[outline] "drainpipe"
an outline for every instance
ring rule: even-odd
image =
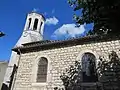
[[[17,64],[18,65],[14,64],[13,72],[11,73],[13,73],[13,77],[11,81],[11,84],[9,86],[9,90],[14,90],[15,81],[16,81],[17,72],[19,65],[21,56],[21,52],[19,48],[17,53],[19,56]]]

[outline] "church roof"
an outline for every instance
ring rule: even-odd
[[[120,35],[105,35],[99,36],[95,35],[93,36],[88,36],[84,37],[74,38],[66,40],[46,40],[34,42],[23,44],[22,45],[24,46],[14,48],[11,50],[18,52],[18,49],[22,51],[20,52],[25,52],[36,51],[48,49],[52,48],[50,49],[55,48],[64,47],[76,45],[80,45],[92,43],[102,42],[116,40],[120,40]]]

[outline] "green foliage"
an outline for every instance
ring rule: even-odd
[[[61,77],[60,77],[63,82],[64,87],[65,85],[65,90],[77,90],[78,87],[79,89],[78,85],[79,87],[78,83],[79,84],[81,80],[81,75],[80,77],[81,73],[80,75],[81,71],[81,67],[80,63],[76,61],[75,64],[76,65],[71,65],[69,69],[66,69],[66,72],[61,75]]]
[[[96,83],[100,82],[98,83],[101,83],[103,87],[102,86],[103,90],[120,90],[120,59],[117,55],[116,52],[112,51],[110,55],[109,56],[109,60],[107,60],[102,57],[98,58],[100,59],[100,61],[97,66],[96,70],[98,75],[98,82],[96,82]],[[60,77],[63,82],[64,88],[61,88],[55,87],[54,90],[81,90],[81,85],[82,81],[81,76],[82,69],[81,68],[81,63],[77,61],[76,61],[74,65],[71,65],[67,70],[66,68],[66,72],[63,73]],[[95,89],[96,90],[102,90],[100,86],[99,88]],[[97,85],[96,87],[98,87]],[[89,90],[88,88],[87,90]]]
[[[0,37],[4,36],[5,34],[4,33],[0,31]]]
[[[81,80],[81,75],[80,77],[81,73],[80,75],[81,71],[81,67],[80,62],[76,61],[75,60],[75,64],[70,66],[67,70],[66,68],[66,72],[63,73],[60,77],[63,82],[64,88],[59,87],[55,87],[54,90],[80,90],[79,84]]]
[[[84,23],[88,24],[90,23],[94,23],[94,25],[93,32],[91,33],[91,31],[90,30],[90,34],[96,34],[98,35],[105,34],[115,34],[119,33],[120,17],[120,0],[68,0],[68,2],[74,9],[74,11],[80,11],[83,13],[80,15],[74,15],[74,19],[76,20],[76,23],[80,24],[84,24]]]
[[[120,59],[117,55],[116,52],[112,51],[112,52],[109,56],[109,61],[103,59],[99,59],[101,60],[101,63],[99,63],[98,72],[99,70],[99,79],[101,83],[102,83],[104,87],[103,86],[104,90],[120,90]]]

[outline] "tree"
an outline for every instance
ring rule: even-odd
[[[74,15],[74,17],[76,21],[77,24],[82,24],[87,23],[85,24],[94,23],[93,31],[91,32],[90,30],[90,34],[95,34],[99,35],[104,34],[115,34],[120,33],[119,29],[120,23],[120,0],[68,0],[68,2],[74,9],[74,11],[81,11],[82,14],[80,15]]]
[[[69,69],[66,69],[66,72],[61,75],[61,77],[60,77],[63,82],[64,87],[65,85],[65,90],[78,90],[79,89],[80,90],[79,84],[81,80],[81,75],[80,77],[81,73],[80,75],[81,71],[81,66],[79,62],[77,61],[76,60],[75,65],[71,65]]]
[[[61,88],[55,87],[54,90],[80,90],[80,89],[79,85],[78,85],[81,80],[81,75],[80,77],[81,73],[80,75],[81,71],[81,67],[80,62],[76,61],[75,60],[75,65],[71,65],[67,70],[66,68],[66,72],[63,73],[60,77],[63,82],[63,84],[65,88]]]
[[[99,75],[99,79],[100,81],[103,85],[104,90],[120,90],[120,59],[117,55],[116,52],[112,51],[112,52],[109,56],[109,61],[102,59],[103,58],[99,59],[102,61],[99,63],[98,71]]]
[[[5,34],[4,33],[0,31],[0,37],[4,36]]]
[[[120,59],[117,55],[116,52],[112,51],[110,55],[109,56],[109,60],[105,60],[105,59],[100,57],[100,62],[98,64],[98,68],[97,66],[96,71],[98,75],[98,82],[96,82],[96,83],[100,82],[98,83],[101,83],[103,87],[102,87],[103,89],[104,90],[120,90]],[[60,77],[63,82],[64,88],[61,88],[55,87],[54,90],[81,90],[81,82],[82,84],[81,73],[82,72],[81,63],[77,61],[76,60],[75,65],[71,65],[67,70],[66,68],[66,72],[63,73]],[[102,90],[101,87],[102,86],[97,85],[96,84],[96,89],[93,90]],[[89,89],[92,90],[94,89]],[[89,90],[88,88],[87,90]]]

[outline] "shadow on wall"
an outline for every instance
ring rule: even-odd
[[[2,86],[1,90],[9,90],[7,85],[3,83]]]

